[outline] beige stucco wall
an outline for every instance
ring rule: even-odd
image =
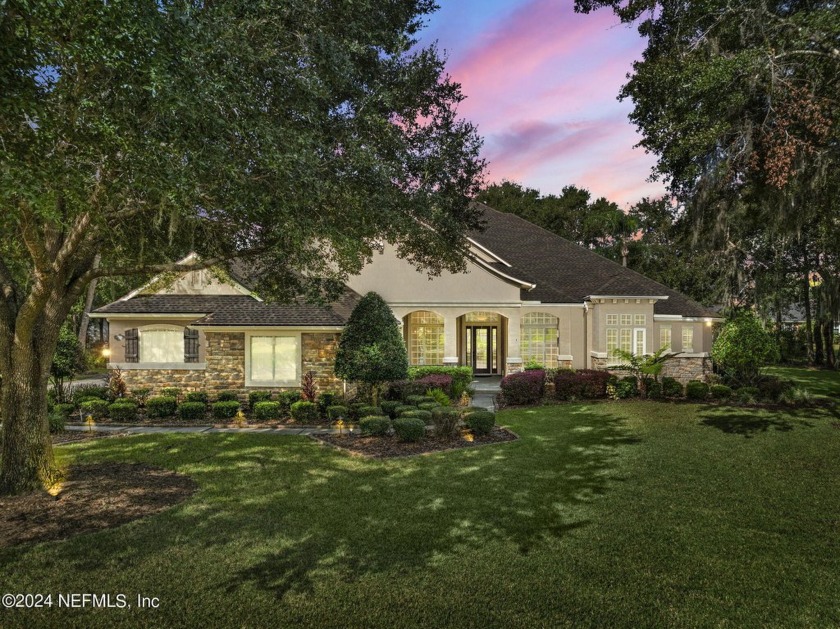
[[[366,266],[359,275],[351,277],[347,284],[361,295],[374,290],[390,304],[456,304],[471,303],[520,304],[520,288],[496,276],[472,262],[468,262],[467,273],[461,274],[444,273],[431,279],[423,272],[419,271],[407,261],[398,258],[393,247],[388,244],[382,253],[375,252],[371,263]]]

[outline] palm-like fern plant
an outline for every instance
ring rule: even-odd
[[[609,366],[609,370],[628,371],[637,379],[637,386],[641,396],[645,398],[647,393],[645,381],[646,377],[652,377],[657,382],[666,362],[679,354],[669,352],[669,346],[663,346],[653,354],[639,355],[623,349],[616,349],[611,353],[622,361],[621,365]]]

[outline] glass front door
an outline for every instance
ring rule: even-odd
[[[471,365],[475,374],[482,375],[489,375],[497,372],[496,339],[497,328],[492,326],[468,326],[466,338],[467,344],[467,359]]]

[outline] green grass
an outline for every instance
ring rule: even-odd
[[[834,398],[840,397],[840,371],[801,367],[783,367],[772,367],[767,370],[769,374],[792,380],[799,386],[806,388],[815,396]]]
[[[99,441],[59,448],[62,459],[88,462],[106,460],[145,461],[191,475],[202,487],[194,499],[162,514],[115,529],[60,542],[0,550],[0,592],[117,592],[161,597],[160,610],[47,610],[0,612],[2,627],[192,626],[431,627],[827,627],[840,625],[840,430],[831,425],[840,421],[826,410],[786,412],[635,402],[556,406],[504,412],[499,419],[522,435],[519,442],[384,462],[348,456],[303,438],[266,435],[151,435]]]

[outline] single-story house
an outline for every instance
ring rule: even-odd
[[[298,387],[303,373],[313,370],[321,390],[341,390],[343,384],[333,373],[334,354],[343,328],[359,296],[373,290],[383,297],[401,323],[411,365],[469,365],[477,375],[504,375],[520,371],[529,361],[552,367],[607,369],[616,360],[611,352],[618,347],[636,353],[652,353],[665,345],[678,355],[666,364],[665,373],[685,381],[704,378],[711,370],[712,325],[719,315],[680,293],[541,228],[517,216],[482,206],[487,229],[470,234],[468,272],[428,278],[386,246],[362,272],[349,280],[343,297],[329,306],[266,303],[250,291],[247,273],[198,270],[155,281],[96,311],[92,316],[108,318],[111,368],[120,368],[130,388],[180,386],[189,389],[248,391],[257,388],[284,389]]]

